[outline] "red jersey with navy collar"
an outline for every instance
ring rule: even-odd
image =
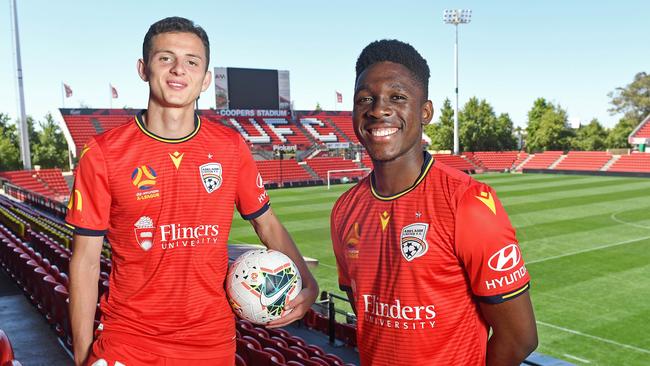
[[[228,267],[227,242],[235,205],[244,219],[252,219],[264,213],[269,208],[269,199],[249,149],[238,133],[220,124],[202,121],[196,116],[194,132],[182,139],[164,139],[147,131],[139,114],[133,121],[91,139],[82,152],[66,221],[81,235],[106,235],[112,247],[112,269],[109,294],[101,299],[103,335],[117,337],[122,341],[162,356],[195,359],[216,357],[226,352],[234,352],[234,315],[225,295],[224,282]]]
[[[372,173],[339,198],[333,209],[331,217],[331,233],[337,264],[341,290],[352,289],[357,315],[357,338],[362,365],[485,365],[488,326],[481,316],[477,301],[497,303],[509,300],[525,292],[529,285],[529,279],[513,229],[507,215],[492,188],[459,171],[434,161],[426,152],[421,174],[414,185],[405,191],[390,197],[381,196],[374,190]]]

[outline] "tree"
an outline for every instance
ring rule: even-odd
[[[68,163],[68,146],[61,130],[51,114],[49,112],[45,117],[44,121],[39,122],[40,131],[37,131],[36,142],[32,144],[32,159],[34,165],[39,165],[44,168],[65,167]]]
[[[440,117],[437,122],[428,124],[424,128],[425,134],[431,138],[431,149],[436,150],[451,150],[453,147],[453,131],[454,111],[449,99],[446,98],[440,111]]]
[[[587,151],[604,150],[606,146],[605,141],[608,135],[606,130],[602,126],[597,119],[594,118],[588,125],[582,126],[576,131],[576,136],[571,141],[571,148],[573,149]]]
[[[10,117],[6,114],[0,113],[0,171],[3,171],[20,169],[21,164],[17,131],[15,124],[11,123]]]
[[[513,123],[511,119],[507,113],[503,113],[499,115],[496,121],[496,127],[495,129],[498,146],[498,150],[504,151],[507,150],[513,150],[517,148],[517,142],[513,133]]]
[[[529,120],[527,130],[527,136],[526,145],[528,151],[561,150],[565,150],[570,148],[571,139],[574,134],[573,130],[568,126],[566,111],[559,106],[555,106],[551,103],[547,102],[542,98],[536,100],[533,107],[529,113]]]
[[[633,82],[623,87],[619,87],[614,91],[607,94],[612,99],[610,103],[614,106],[609,110],[612,114],[623,113],[629,119],[635,119],[639,123],[642,119],[650,114],[650,75],[644,72],[640,72],[635,75]]]
[[[542,98],[538,98],[534,103],[533,107],[528,114],[528,124],[526,130],[527,134],[526,143],[526,147],[529,152],[535,151],[554,150],[566,150],[570,148],[571,144],[571,139],[575,133],[568,125],[567,113],[560,106],[556,106]]]
[[[628,141],[628,138],[630,134],[639,123],[639,121],[632,115],[627,115],[622,118],[618,122],[615,127],[610,130],[608,136],[606,137],[605,144],[607,148],[629,148],[631,147]]]
[[[509,150],[515,148],[515,142],[513,134],[513,123],[508,114],[502,114],[497,118],[491,105],[483,99],[479,101],[477,97],[472,97],[465,105],[459,114],[460,134],[460,143],[462,151],[492,151]]]
[[[322,108],[319,102],[318,101],[315,108],[315,112],[321,112],[322,110]]]

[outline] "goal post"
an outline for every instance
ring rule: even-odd
[[[334,173],[352,172],[356,172],[363,171],[369,172],[373,169],[367,168],[357,168],[353,169],[349,169],[329,170],[327,172],[327,187],[328,191],[330,189],[331,181],[331,175]]]

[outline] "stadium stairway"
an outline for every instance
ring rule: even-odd
[[[621,155],[613,155],[611,159],[599,170],[602,171],[606,171],[613,165],[621,158]]]
[[[2,269],[0,269],[0,327],[10,336],[14,354],[14,358],[26,366],[67,366],[72,364],[72,359],[59,342],[57,336],[50,328],[47,322],[23,295],[21,291]]]
[[[548,167],[548,169],[555,169],[565,158],[566,160],[567,155],[563,154]]]

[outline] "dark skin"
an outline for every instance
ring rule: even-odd
[[[419,176],[423,162],[421,143],[421,137],[423,126],[429,123],[433,116],[432,102],[426,99],[422,84],[418,82],[407,68],[400,64],[389,62],[380,62],[370,66],[360,74],[355,87],[353,114],[353,124],[357,137],[367,150],[372,159],[374,168],[375,188],[380,195],[387,196],[394,195],[409,188]],[[533,309],[528,292],[510,300],[499,304],[478,303],[479,308],[483,317],[493,330],[487,346],[486,365],[493,366],[519,365],[537,346],[537,333]],[[346,291],[354,309],[354,297],[352,291]]]

